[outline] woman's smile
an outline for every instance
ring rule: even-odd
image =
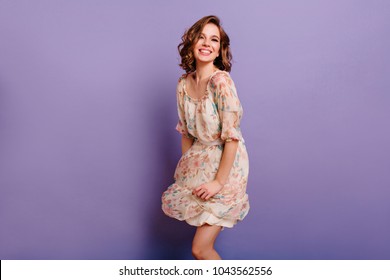
[[[208,56],[209,55],[213,52],[212,51],[207,49],[199,49],[199,53],[202,55]]]

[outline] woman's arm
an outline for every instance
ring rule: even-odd
[[[235,159],[238,146],[238,141],[233,140],[228,142],[225,142],[225,144],[220,163],[215,179],[212,181],[201,185],[193,191],[193,194],[205,200],[207,200],[219,192],[220,192],[224,185],[225,185],[232,167]]]
[[[192,145],[194,140],[187,137],[183,135],[182,136],[181,144],[182,146],[182,154],[186,153]]]
[[[235,159],[238,146],[238,141],[234,140],[227,142],[225,142],[224,150],[223,151],[221,160],[215,180],[217,180],[222,186],[225,185],[229,175]]]

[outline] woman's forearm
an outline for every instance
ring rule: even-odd
[[[222,185],[226,184],[229,175],[235,159],[237,150],[238,148],[238,141],[234,140],[229,142],[225,142],[224,148],[222,156],[216,177],[215,179]]]
[[[181,139],[182,149],[182,154],[183,154],[188,151],[188,150],[192,145],[194,140],[186,137],[187,136],[182,135],[182,141]]]

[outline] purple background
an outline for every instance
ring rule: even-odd
[[[173,180],[173,173],[180,154],[180,135],[174,130],[177,120],[175,97],[176,82],[181,72],[176,48],[183,31],[203,15],[218,14],[231,39],[234,62],[232,75],[244,108],[242,128],[250,157],[250,175],[248,187],[252,209],[246,219],[234,228],[221,233],[216,246],[223,257],[229,259],[390,259],[390,134],[389,130],[390,106],[390,1],[202,1],[98,1],[0,0],[0,259],[148,259],[191,258],[190,248],[194,228],[165,216],[160,209],[160,195]]]

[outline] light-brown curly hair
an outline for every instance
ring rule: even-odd
[[[232,63],[231,64],[232,56],[230,49],[230,40],[228,36],[220,24],[220,20],[217,16],[211,15],[203,17],[199,20],[185,32],[181,39],[182,41],[178,46],[178,50],[181,57],[181,63],[178,65],[182,68],[188,73],[192,72],[196,70],[196,62],[193,53],[193,48],[196,43],[199,39],[202,31],[205,25],[209,23],[215,24],[218,28],[221,36],[220,41],[220,55],[215,59],[213,64],[219,69],[229,72],[231,71]]]

